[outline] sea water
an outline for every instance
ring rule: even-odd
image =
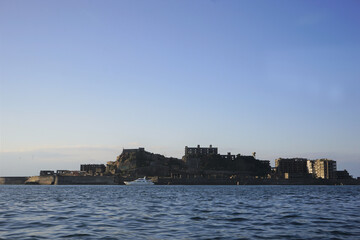
[[[166,239],[360,239],[360,186],[155,186],[13,186],[1,185],[0,190],[0,239]]]

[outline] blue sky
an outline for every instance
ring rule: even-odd
[[[185,146],[210,145],[218,146],[221,153],[228,152],[250,154],[256,150],[259,159],[269,159],[274,166],[274,158],[283,157],[331,158],[337,161],[339,169],[347,169],[355,176],[360,176],[360,66],[360,1],[81,1],[12,1],[0,1],[0,175],[37,175],[40,169],[78,169],[80,163],[105,163],[116,159],[123,148],[144,147],[150,151],[181,158]]]

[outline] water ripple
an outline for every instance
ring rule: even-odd
[[[307,239],[360,239],[360,215],[360,186],[153,186],[149,187],[109,186],[8,186],[0,185],[0,239],[142,239]]]

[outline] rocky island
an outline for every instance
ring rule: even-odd
[[[124,181],[129,181],[146,176],[152,180],[155,184],[166,185],[263,185],[277,184],[282,185],[318,184],[325,185],[360,184],[359,180],[351,177],[346,170],[337,171],[335,160],[324,159],[310,160],[302,158],[280,158],[275,160],[275,168],[270,168],[270,161],[256,159],[256,153],[249,155],[233,155],[229,152],[224,155],[218,154],[218,148],[211,146],[201,148],[199,144],[197,147],[185,147],[185,153],[182,159],[175,158],[149,152],[143,148],[131,149],[124,149],[115,161],[110,161],[105,164],[84,164],[80,166],[80,170],[60,170],[54,171],[44,170],[40,171],[40,176],[16,178],[6,177],[0,178],[0,184],[39,184],[43,185],[100,184],[124,184]]]

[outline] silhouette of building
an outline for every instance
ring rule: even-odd
[[[231,152],[229,152],[225,155],[220,155],[222,159],[233,160],[235,160],[236,156],[231,154]]]
[[[55,175],[55,172],[51,170],[41,170],[40,172],[40,176],[50,176]]]
[[[105,172],[106,168],[107,167],[103,164],[84,164],[80,165],[80,171],[83,171],[91,175],[98,175]]]
[[[276,170],[277,175],[283,178],[303,178],[308,176],[307,159],[301,158],[280,158],[275,160],[275,164]]]
[[[211,145],[208,147],[200,147],[200,145],[197,145],[197,147],[191,147],[185,146],[185,156],[193,155],[198,156],[204,156],[214,154],[218,154],[218,149],[216,147],[212,147],[212,145]]]
[[[353,179],[353,177],[349,174],[347,170],[342,170],[344,171],[336,171],[336,175],[337,179]]]
[[[85,176],[86,174],[87,173],[83,171],[71,170],[57,170],[56,173],[56,175],[63,176]]]
[[[139,149],[123,149],[123,153],[132,153],[141,152],[145,152],[145,148],[141,147],[137,148]]]

